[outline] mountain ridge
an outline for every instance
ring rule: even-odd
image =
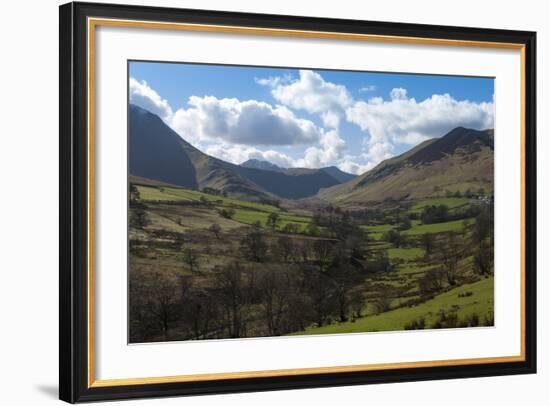
[[[469,190],[493,192],[494,130],[490,129],[482,131],[458,127],[441,137],[427,140],[400,155],[383,161],[370,171],[358,176],[348,174],[333,166],[318,169],[302,168],[283,168],[265,161],[256,160],[244,165],[236,165],[205,154],[186,141],[155,114],[135,105],[129,105],[129,173],[137,179],[143,179],[200,190],[211,188],[245,200],[261,201],[265,200],[315,198],[326,202],[347,205],[360,205],[390,199],[415,199]],[[263,168],[249,167],[257,165]]]
[[[284,173],[288,175],[311,174],[321,171],[326,173],[340,183],[346,182],[356,177],[356,175],[345,172],[335,166],[331,166],[318,168],[307,168],[299,167],[285,168],[264,160],[252,158],[240,164],[242,167],[267,170]]]
[[[441,137],[427,140],[400,155],[381,162],[374,168],[353,180],[330,188],[322,189],[317,196],[322,200],[334,203],[341,203],[350,205],[381,201],[389,199],[397,200],[411,198],[415,199],[440,195],[447,192],[463,192],[468,189],[475,190],[483,189],[488,192],[493,190],[493,169],[494,131],[490,129],[480,131],[461,127],[457,127]]]

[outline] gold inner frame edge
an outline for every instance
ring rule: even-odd
[[[88,126],[88,268],[87,273],[88,313],[88,387],[93,388],[150,384],[207,381],[230,379],[260,378],[320,374],[330,374],[387,370],[402,368],[418,368],[513,362],[523,362],[526,358],[525,292],[525,164],[526,121],[525,72],[526,56],[524,44],[514,43],[443,39],[334,32],[265,28],[237,26],[161,22],[99,18],[87,18],[87,36]],[[94,237],[95,149],[95,28],[98,26],[124,27],[202,32],[308,38],[350,40],[440,46],[452,46],[520,50],[520,75],[521,93],[520,107],[521,167],[521,224],[520,315],[520,333],[521,347],[519,355],[509,356],[426,361],[303,368],[256,371],[228,372],[153,377],[95,380],[95,320]]]

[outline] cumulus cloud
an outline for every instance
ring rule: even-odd
[[[407,90],[403,88],[393,88],[390,93],[390,96],[392,100],[401,100],[406,99],[407,95]]]
[[[129,85],[129,97],[130,103],[137,105],[157,115],[167,122],[169,122],[173,114],[172,109],[167,100],[164,99],[144,81],[139,81],[133,78],[130,78]]]
[[[320,74],[310,70],[300,70],[298,79],[288,81],[278,80],[271,78],[266,79],[261,82],[257,80],[258,83],[272,87],[271,94],[279,103],[294,109],[301,109],[311,113],[320,114],[324,125],[333,128],[337,127],[345,109],[352,101],[352,97],[345,86],[332,83],[324,80]]]
[[[457,126],[461,126],[479,129],[489,128],[493,126],[494,116],[494,106],[492,102],[472,102],[467,100],[459,101],[448,94],[439,95],[435,94],[420,102],[408,97],[405,89],[399,88],[391,91],[391,100],[384,100],[380,98],[373,98],[367,101],[359,101],[355,103],[346,110],[346,116],[349,121],[356,124],[363,130],[369,133],[371,143],[384,142],[389,142],[393,144],[408,144],[412,145],[426,139],[441,136]]]
[[[365,146],[361,155],[364,158],[372,165],[375,165],[384,160],[391,158],[394,154],[393,149],[394,149],[393,145],[388,142],[381,142],[371,143],[367,142],[364,142]]]
[[[296,145],[311,144],[317,141],[323,133],[323,129],[315,125],[312,121],[299,118],[289,109],[283,106],[273,106],[267,103],[254,100],[241,101],[235,98],[229,98],[219,99],[213,96],[207,96],[203,97],[191,96],[188,101],[189,108],[176,111],[171,121],[172,127],[184,137],[192,137],[200,139],[217,139],[236,144],[249,145]]]
[[[373,98],[367,101],[358,101],[346,109],[346,116],[347,120],[358,125],[361,129],[369,134],[365,147],[365,153],[370,162],[377,163],[393,155],[394,146],[401,144],[415,145],[427,139],[441,136],[458,126],[462,126],[477,129],[492,128],[494,123],[494,107],[493,102],[474,102],[466,100],[457,100],[448,94],[435,94],[420,102],[408,97],[406,89],[400,88],[394,88],[390,93],[390,100],[385,100],[379,97]]]
[[[340,136],[336,130],[331,130],[322,135],[320,142],[320,148],[315,146],[309,147],[305,151],[304,157],[300,159],[296,162],[296,166],[311,168],[317,168],[330,165],[336,161],[339,161],[343,156],[346,147],[346,143]]]

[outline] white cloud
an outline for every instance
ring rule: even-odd
[[[373,144],[368,142],[363,150],[362,157],[366,159],[370,164],[375,165],[382,161],[390,158],[394,155],[393,150],[393,145],[388,142],[378,142]]]
[[[414,98],[406,98],[406,91],[402,89],[393,89],[391,101],[385,101],[380,98],[374,98],[367,101],[359,101],[347,109],[346,116],[349,121],[356,124],[363,130],[370,134],[371,142],[387,141],[396,144],[413,144],[423,139],[442,136],[449,131],[458,126],[462,126],[477,129],[483,129],[492,127],[494,118],[494,106],[492,102],[482,102],[458,101],[448,94],[434,95],[418,103]]]
[[[339,165],[337,165],[339,169],[345,172],[357,175],[361,175],[374,167],[375,165],[371,163],[362,164],[354,161],[357,157],[349,157]]]
[[[172,116],[173,112],[167,100],[164,99],[144,81],[140,82],[133,78],[130,78],[129,85],[129,97],[130,103],[137,105],[157,115],[167,122],[169,122]]]
[[[254,100],[242,101],[235,98],[227,99],[221,99],[211,96],[200,97],[192,96],[188,100],[189,109],[181,108],[174,112],[168,102],[145,82],[130,78],[130,87],[129,92],[130,102],[148,110],[158,115],[177,132],[186,139],[198,141],[208,139],[218,139],[232,143],[248,145],[290,145],[311,144],[317,142],[324,131],[309,120],[299,118],[285,106],[273,106],[267,103]]]
[[[186,138],[207,139],[217,139],[236,144],[249,145],[296,145],[311,144],[317,141],[323,133],[323,129],[319,128],[311,121],[296,117],[292,111],[283,106],[273,106],[267,103],[254,100],[241,101],[235,98],[227,99],[221,99],[211,96],[200,97],[191,96],[188,102],[189,108],[176,111],[171,122],[172,127],[181,135]]]
[[[291,108],[304,110],[310,113],[320,114],[324,125],[333,128],[337,128],[345,108],[351,104],[352,98],[350,94],[345,86],[332,83],[324,80],[321,75],[310,70],[300,70],[299,74],[299,78],[291,81],[276,80],[276,78],[268,78],[261,83],[257,81],[258,83],[272,87],[272,96],[279,102]]]
[[[390,96],[392,100],[396,100],[395,99],[399,100],[406,99],[407,97],[407,90],[403,88],[393,88],[390,93]]]
[[[400,144],[415,145],[427,139],[442,136],[454,128],[460,126],[477,129],[493,128],[494,116],[494,106],[492,102],[484,102],[458,101],[448,94],[439,95],[435,94],[419,103],[413,98],[408,98],[406,89],[396,88],[390,92],[391,100],[384,100],[378,97],[365,101],[357,101],[345,111],[347,120],[358,125],[361,129],[369,134],[366,150],[369,157],[375,164],[392,155],[394,146]]]
[[[327,132],[321,137],[320,142],[321,148],[313,146],[306,149],[305,152],[304,157],[296,161],[296,166],[311,168],[317,168],[333,164],[335,161],[339,161],[343,156],[346,146],[345,141],[341,138],[336,130],[332,130]]]
[[[231,163],[240,164],[250,159],[257,159],[267,161],[284,168],[293,167],[296,162],[290,157],[277,151],[272,150],[262,151],[254,147],[242,145],[218,144],[220,143],[209,146],[205,148],[205,152],[210,155]]]
[[[254,78],[254,81],[259,84],[264,86],[273,87],[290,82],[292,79],[292,75],[288,74],[286,74],[282,76],[272,76],[265,78]]]
[[[370,85],[366,86],[359,88],[359,92],[372,92],[377,90],[377,87],[374,85]]]

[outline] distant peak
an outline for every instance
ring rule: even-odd
[[[285,168],[280,167],[277,165],[267,161],[254,158],[252,158],[240,164],[240,166],[248,168],[257,169],[268,170],[280,172],[285,170]]]

